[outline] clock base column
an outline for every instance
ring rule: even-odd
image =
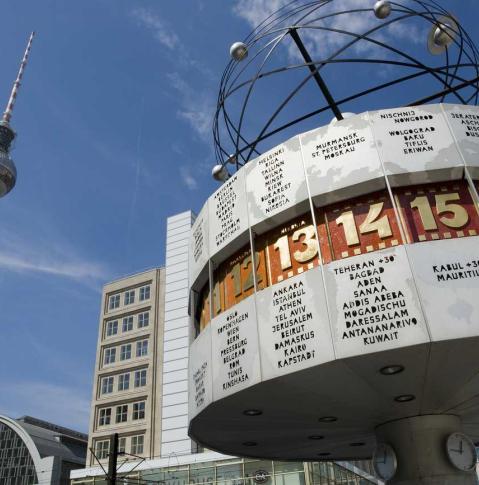
[[[478,485],[476,471],[462,471],[455,467],[449,459],[446,442],[448,437],[453,433],[460,432],[462,428],[459,418],[452,415],[425,415],[406,418],[380,425],[376,429],[377,443],[387,443],[395,450],[397,461],[397,469],[395,474],[387,483],[393,485]],[[458,450],[451,453],[458,453],[463,461],[467,461],[467,451],[465,446],[458,446]],[[377,456],[378,463],[382,466],[381,456]],[[389,459],[392,463],[395,458]],[[395,467],[393,463],[388,466]]]

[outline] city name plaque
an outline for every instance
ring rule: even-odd
[[[248,204],[249,221],[252,228],[257,232],[262,232],[267,229],[304,212],[309,207],[309,199],[301,152],[299,137],[297,136],[289,140],[247,164],[245,168],[246,174],[246,189]]]
[[[384,165],[385,172],[392,186],[408,185],[440,181],[462,177],[463,165],[460,155],[440,105],[428,105],[377,111],[370,113],[373,130],[380,156]]]
[[[479,107],[475,106],[471,106],[442,104],[444,111],[461,153],[472,177],[479,180]]]
[[[212,333],[213,377],[213,396],[215,400],[225,397],[258,383],[261,379],[260,370],[258,335],[254,297],[244,300],[212,320],[211,325]]]
[[[198,215],[191,229],[190,235],[189,254],[189,265],[192,281],[195,281],[200,274],[207,265],[209,258],[209,252],[208,248],[209,244],[208,237],[208,203],[206,203]]]
[[[195,416],[213,402],[212,383],[211,348],[211,327],[207,327],[198,337],[193,343],[190,349],[190,359],[193,364],[189,368],[189,397],[188,401],[189,407],[189,414]]]
[[[370,126],[368,113],[345,119],[311,131],[301,135],[302,150],[312,198],[318,206],[333,203],[344,199],[379,190],[385,187],[384,175]]]
[[[432,340],[436,341],[479,336],[479,242],[476,237],[465,238],[442,241],[431,241],[430,245],[415,244],[408,247],[408,253],[420,296],[424,313],[429,324]]]
[[[209,212],[209,241],[210,257],[221,256],[218,254],[224,248],[229,246],[230,251],[242,245],[247,239],[245,235],[248,229],[248,219],[244,181],[244,171],[240,171],[236,173],[215,192],[210,198],[208,202]]]
[[[324,286],[320,266],[298,275],[270,287],[257,294],[258,325],[261,351],[261,362],[263,379],[269,379],[290,373],[333,360],[334,356],[324,291]]]
[[[401,246],[354,257],[344,261],[332,262],[325,269],[327,293],[334,330],[335,349],[338,357],[349,357],[428,342],[429,338],[427,328],[423,318],[412,275],[404,247]]]

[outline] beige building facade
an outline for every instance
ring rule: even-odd
[[[161,441],[162,381],[164,326],[164,290],[165,270],[161,268],[150,270],[114,281],[105,285],[103,289],[102,297],[90,419],[87,467],[98,465],[97,459],[103,462],[108,460],[110,437],[113,433],[119,433],[119,451],[125,452],[127,456],[153,457],[160,455]],[[94,454],[89,451],[93,448]]]

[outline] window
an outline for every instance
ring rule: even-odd
[[[118,443],[118,453],[125,453],[126,449],[126,438],[124,437],[120,437]]]
[[[148,326],[149,324],[149,312],[143,312],[145,313],[140,313],[138,316],[138,328],[143,328]]]
[[[130,389],[129,388],[130,378],[130,374],[128,373],[124,373],[126,374],[121,374],[119,375],[118,386],[118,391],[122,391]]]
[[[116,320],[112,321],[108,321],[107,324],[106,335],[109,336],[116,335],[118,331],[118,321]]]
[[[144,436],[143,435],[140,435],[136,436],[132,436],[131,439],[131,452],[132,454],[136,454],[138,455],[143,453]]]
[[[210,465],[212,463],[190,464],[190,483],[198,485],[203,484],[210,482],[215,483],[215,467]]]
[[[133,304],[135,300],[135,290],[129,290],[125,292],[124,297],[124,304],[126,305]]]
[[[98,425],[100,426],[109,425],[111,422],[111,408],[103,408],[105,409],[100,409],[99,414],[99,420]]]
[[[116,423],[119,423],[126,422],[128,417],[128,405],[121,405],[116,407]]]
[[[133,420],[137,420],[146,418],[145,417],[145,401],[141,401],[133,404]]]
[[[140,301],[144,301],[145,300],[150,299],[150,285],[146,285],[146,286],[141,287],[139,291],[139,297]]]
[[[101,394],[108,394],[113,392],[113,376],[108,376],[110,377],[105,377],[102,379]]]
[[[135,387],[141,387],[146,386],[146,369],[142,369],[144,370],[136,371],[135,374]]]
[[[107,348],[106,350],[105,348],[104,361],[104,365],[110,364],[115,362],[116,356],[116,348]]]
[[[109,440],[105,440],[103,441],[97,441],[95,445],[95,453],[98,459],[103,459],[108,458],[110,441]]]
[[[136,357],[140,357],[145,356],[148,354],[148,340],[145,340],[137,342],[136,347]]]
[[[133,316],[130,316],[123,318],[123,322],[122,329],[123,332],[131,331],[133,328]]]
[[[109,310],[112,310],[118,308],[120,304],[120,294],[114,294],[116,295],[111,295],[109,298]]]
[[[120,351],[120,360],[126,360],[131,358],[131,344],[124,344],[126,345],[122,345]]]

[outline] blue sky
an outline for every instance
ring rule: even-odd
[[[198,210],[207,196],[217,187],[209,174],[214,163],[211,124],[220,77],[228,61],[228,46],[247,35],[252,25],[268,11],[284,3],[280,0],[180,0],[173,2],[154,0],[84,0],[80,2],[22,0],[2,3],[0,102],[6,103],[30,30],[38,31],[11,124],[19,134],[12,154],[18,169],[18,182],[13,192],[0,201],[0,305],[1,311],[0,412],[14,417],[29,414],[87,432],[102,284],[113,278],[164,264],[165,217],[190,208]],[[445,1],[441,4],[453,9],[475,41],[479,40],[477,0]],[[352,72],[333,82],[338,90],[347,89]],[[356,3],[373,4],[368,0],[352,0]],[[251,115],[261,115],[259,106]]]

